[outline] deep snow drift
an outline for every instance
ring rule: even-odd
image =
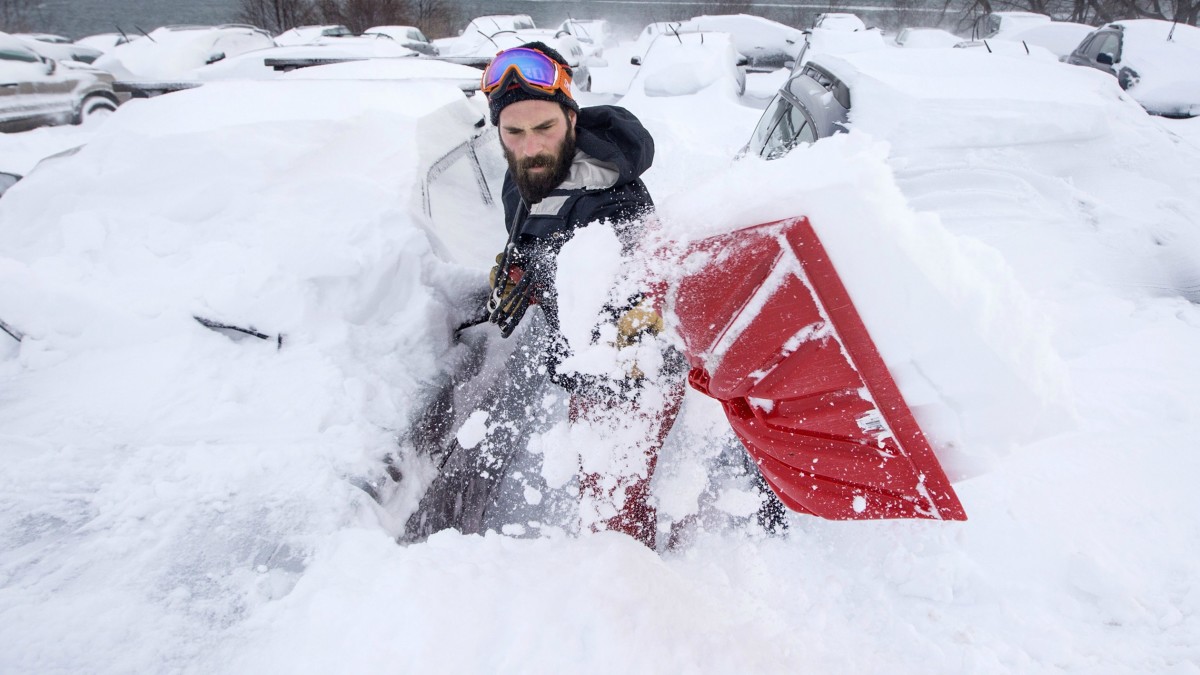
[[[684,546],[657,554],[622,536],[547,529],[538,537],[436,535],[419,545],[393,543],[429,469],[401,441],[427,393],[461,355],[449,333],[465,316],[504,233],[495,207],[482,202],[470,172],[447,171],[444,184],[423,193],[423,171],[472,133],[482,104],[428,83],[223,83],[130,104],[94,130],[47,130],[0,138],[0,159],[55,153],[68,135],[91,140],[79,154],[46,163],[0,200],[0,318],[27,334],[21,343],[0,339],[0,630],[0,671],[593,672],[1195,672],[1200,655],[1200,500],[1193,488],[1200,372],[1199,246],[1200,128],[1143,116],[1111,83],[1088,77],[1079,92],[1040,86],[1018,113],[963,96],[937,118],[864,65],[853,133],[821,141],[772,163],[731,161],[760,114],[719,90],[679,98],[625,97],[655,136],[659,155],[647,178],[667,234],[685,239],[802,211],[813,219],[884,352],[927,431],[941,446],[969,518],[967,522],[828,522],[793,516],[787,537],[769,538],[745,521],[755,497],[730,475],[705,475],[731,440],[718,406],[691,391],[654,488],[664,523],[700,514]],[[232,339],[199,326],[193,315],[256,329],[278,340]],[[387,485],[382,458],[395,453],[406,478],[375,502],[362,487]],[[1029,143],[1010,135],[1031,117],[1044,134]],[[966,144],[945,144],[956,122],[974,134]]]

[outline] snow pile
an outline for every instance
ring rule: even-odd
[[[167,80],[179,77],[194,69],[225,58],[231,58],[251,51],[274,47],[274,42],[269,36],[256,30],[239,28],[197,27],[158,28],[146,35],[114,48],[96,60],[95,66],[112,73],[119,79]]]

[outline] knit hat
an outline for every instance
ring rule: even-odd
[[[500,111],[505,107],[518,101],[539,99],[557,102],[578,113],[579,107],[575,100],[562,91],[555,91],[552,95],[533,92],[518,85],[513,85],[503,92],[493,92],[493,96],[489,96],[489,106],[491,121],[494,126],[499,126]],[[559,52],[539,41],[534,41],[519,46],[538,51],[544,54],[561,65],[569,78],[573,76],[573,71]]]

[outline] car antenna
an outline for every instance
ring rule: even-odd
[[[1169,42],[1173,41],[1173,36],[1175,29],[1178,24],[1178,18],[1176,17],[1172,23],[1172,27],[1167,37],[1167,41]]]
[[[987,40],[982,40],[983,43],[989,54],[993,52]]]
[[[1030,50],[1026,41],[1022,40],[1022,43],[1025,48],[1027,55],[1031,55],[1031,54]]]
[[[115,25],[116,29],[121,35],[125,42],[129,42],[130,41],[127,35],[119,25]]]
[[[134,27],[144,36],[151,40],[151,41],[156,43],[157,41],[153,38],[145,31],[135,24]]]

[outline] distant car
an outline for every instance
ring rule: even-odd
[[[978,40],[991,39],[1011,39],[1011,36],[1034,26],[1052,22],[1052,18],[1047,15],[1038,13],[1018,11],[1002,11],[989,13],[981,16],[974,22],[972,29],[972,39]]]
[[[585,45],[585,50],[590,49],[591,53],[598,54],[602,52],[604,48],[615,44],[615,37],[607,20],[601,19],[586,20],[580,19],[568,19],[558,26],[558,32],[569,34]]]
[[[125,44],[132,39],[126,34],[118,32],[116,33],[103,33],[87,36],[75,41],[75,44],[92,48],[100,51],[106,53],[118,46]]]
[[[110,113],[117,108],[119,101],[112,88],[113,78],[110,74],[82,64],[59,63],[52,59],[39,55],[27,47],[23,41],[0,32],[0,131],[22,131],[40,126],[83,122],[88,119]]]
[[[1103,115],[1134,107],[1116,100],[1111,86],[1101,78],[1037,58],[1013,58],[989,54],[981,49],[895,49],[841,55],[818,55],[790,78],[768,106],[740,155],[771,159],[782,157],[794,148],[847,130],[852,125],[897,144],[938,137],[938,148],[968,147],[977,140],[994,139],[1002,127],[1006,136],[1028,145],[1062,139],[1063,127],[1046,118],[1047,111],[1062,116],[1068,112],[1094,124],[1103,124]]]
[[[354,34],[349,28],[343,25],[309,25],[291,28],[274,37],[275,44],[279,46],[289,46],[310,44],[324,38],[348,37]]]
[[[375,26],[364,31],[363,36],[380,35],[387,36],[403,46],[416,52],[430,56],[435,56],[439,54],[439,49],[428,40],[421,30],[413,26]]]
[[[989,39],[987,40],[961,41],[953,47],[959,49],[975,49],[992,54],[998,54],[1019,57],[1025,57],[1050,62],[1059,61],[1058,57],[1048,50],[1035,44],[1004,39]]]
[[[894,39],[896,46],[907,48],[951,48],[963,40],[962,38],[942,29],[921,27],[908,27],[901,30]]]
[[[805,32],[805,41],[792,71],[797,70],[815,56],[822,54],[846,54],[884,49],[886,45],[881,31],[875,28],[870,28],[863,30],[847,30],[823,28],[818,27]]]
[[[98,59],[95,65],[114,74],[119,80],[166,80],[178,78],[200,67],[256,50],[274,47],[275,43],[268,33],[256,27],[232,24],[217,26],[169,26],[160,28],[116,48]]]
[[[735,49],[729,34],[712,32],[683,32],[672,35],[660,35],[650,46],[645,55],[631,57],[631,63],[640,67],[629,85],[629,93],[639,92],[649,96],[675,96],[692,94],[712,86],[725,86],[731,94],[739,96],[745,93],[747,59]]]
[[[1090,67],[1115,76],[1120,86],[1150,113],[1167,117],[1194,117],[1200,114],[1200,28],[1161,20],[1143,19],[1110,23],[1096,30],[1083,40],[1065,59],[1067,63]]]
[[[208,82],[232,80],[265,80],[276,79],[285,73],[299,68],[314,67],[320,64],[381,58],[416,60],[417,54],[387,37],[367,37],[328,38],[318,43],[267,48],[249,52],[182,73],[176,79],[182,82]]]
[[[856,31],[865,30],[868,28],[859,16],[851,13],[841,13],[834,12],[820,14],[814,19],[813,28],[817,28],[829,30]]]
[[[505,38],[496,39],[498,36],[509,35],[517,32],[537,29],[532,19],[527,15],[488,15],[472,19],[456,37],[438,39],[433,41],[438,48],[441,56],[469,58],[477,58],[492,48],[491,53],[485,55],[489,58],[504,47],[499,47],[499,42]]]
[[[74,44],[68,39],[61,36],[46,34],[13,34],[13,37],[20,39],[31,49],[40,55],[58,61],[76,61],[84,63],[91,63],[104,53],[100,50],[83,45]]]
[[[805,37],[802,31],[762,17],[744,14],[724,15],[698,16],[681,23],[677,29],[682,32],[721,32],[729,35],[736,50],[748,59],[747,69],[754,71],[773,71],[796,61],[804,45]]]
[[[1095,28],[1087,25],[1070,22],[1055,22],[1043,23],[1012,33],[1009,40],[1043,47],[1061,59],[1069,55]]]

